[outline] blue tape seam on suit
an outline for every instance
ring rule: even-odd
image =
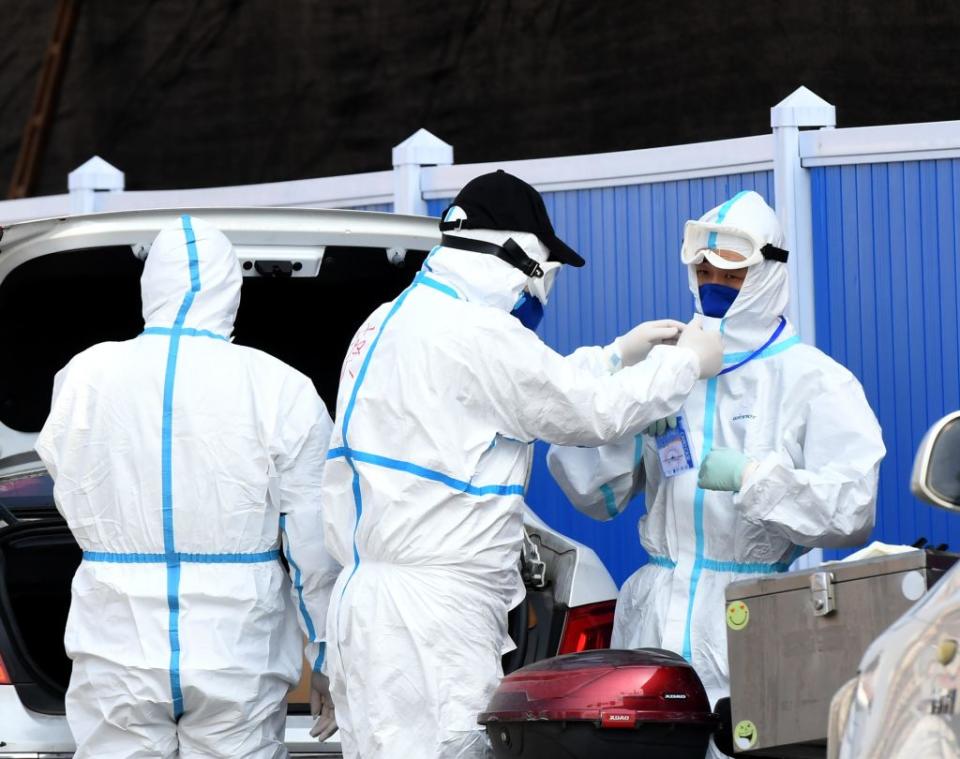
[[[286,531],[286,514],[280,514],[280,530],[287,539],[287,545],[285,556],[289,565],[294,571],[294,586],[298,594],[299,608],[309,640],[313,641],[317,638],[315,625],[304,601],[302,577],[302,571],[294,559],[290,538]],[[322,667],[325,647],[321,642],[319,655],[312,667],[313,671],[319,672]]]
[[[608,483],[600,486],[600,490],[603,495],[607,513],[610,518],[616,517],[619,513],[617,506],[615,493]]]
[[[798,556],[798,552],[795,548],[789,561],[770,564],[758,563],[747,563],[715,560],[704,557],[701,563],[701,568],[709,571],[748,574],[774,574],[787,571],[790,565]],[[677,563],[667,557],[650,554],[649,563],[653,565],[669,569],[676,569]],[[801,547],[800,551],[801,555],[803,551]]]
[[[228,342],[228,338],[208,330],[202,330],[191,328],[182,328],[176,331],[180,337],[204,337],[216,339]],[[142,335],[172,336],[176,328],[158,327],[150,327],[143,330]]]
[[[182,215],[181,220],[186,241],[190,278],[190,289],[184,296],[170,333],[163,394],[161,437],[161,491],[165,562],[167,569],[167,595],[169,614],[170,678],[174,717],[177,721],[182,716],[184,708],[180,677],[179,594],[181,560],[175,546],[173,513],[172,446],[173,398],[180,336],[187,315],[197,293],[201,288],[196,240],[189,215]]]
[[[493,485],[477,486],[465,481],[459,480],[435,470],[431,470],[412,463],[381,456],[343,447],[339,447],[328,452],[327,459],[349,458],[356,462],[366,463],[398,471],[406,472],[418,477],[445,484],[454,489],[470,495],[482,496],[487,495],[499,495],[503,496],[518,495],[524,495],[524,485]]]
[[[695,491],[694,504],[694,519],[696,551],[694,565],[692,569],[682,655],[688,662],[692,661],[692,620],[695,598],[701,572],[704,564],[705,542],[703,513],[704,509],[705,491],[698,486]],[[714,377],[707,382],[704,418],[704,440],[701,460],[705,459],[712,448],[714,429],[713,425],[718,379]]]
[[[767,564],[755,564],[719,561],[705,558],[704,505],[706,492],[697,486],[694,501],[694,517],[696,541],[696,554],[691,579],[690,596],[688,605],[682,654],[687,661],[692,661],[692,621],[696,592],[702,570],[763,574],[786,571],[789,565],[785,563]],[[799,343],[799,336],[794,336],[777,345],[771,345],[785,328],[786,321],[781,317],[781,321],[772,336],[760,350],[743,354],[729,354],[738,363],[722,371],[721,375],[738,368],[755,359],[777,354]],[[704,418],[704,443],[702,457],[706,458],[712,448],[713,440],[718,376],[708,380]],[[723,331],[723,322],[721,322],[721,334]]]
[[[229,553],[219,554],[174,552],[176,559],[181,563],[210,564],[240,564],[269,562],[279,559],[280,553],[279,549],[255,553]],[[165,553],[139,553],[84,551],[83,556],[84,561],[131,564],[143,564],[166,563],[169,555]]]

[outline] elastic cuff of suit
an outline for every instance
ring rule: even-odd
[[[312,671],[318,673],[322,672],[322,667],[325,660],[325,654],[326,646],[325,642],[319,642],[319,652],[313,664]]]
[[[734,504],[740,511],[746,521],[758,525],[763,525],[787,491],[787,487],[774,476],[775,470],[781,465],[775,454],[757,462],[746,481],[743,488],[738,492],[734,493]]]

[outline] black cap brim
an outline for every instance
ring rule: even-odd
[[[555,261],[578,268],[585,266],[585,259],[554,234],[551,238],[540,240],[549,249],[549,260]]]

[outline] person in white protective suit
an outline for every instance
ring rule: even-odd
[[[742,192],[685,226],[682,259],[689,269],[690,288],[705,328],[723,334],[725,367],[718,376],[698,383],[678,414],[659,421],[644,434],[594,449],[553,446],[548,453],[548,468],[577,509],[603,521],[617,516],[637,492],[646,493],[646,513],[639,522],[640,541],[651,559],[625,582],[618,597],[612,643],[613,648],[660,647],[682,654],[701,676],[712,704],[729,695],[724,589],[732,581],[783,571],[810,547],[838,547],[862,543],[873,528],[879,465],[885,453],[880,428],[858,381],[849,371],[812,346],[802,344],[784,315],[788,297],[787,257],[777,216],[756,192]]]
[[[539,193],[510,174],[495,172],[468,182],[444,216],[442,246],[433,250],[409,289],[370,315],[356,334],[342,369],[335,425],[323,484],[327,545],[344,567],[333,593],[328,624],[328,668],[345,757],[486,758],[491,748],[476,722],[502,675],[500,655],[514,647],[507,634],[507,614],[524,596],[519,570],[524,494],[535,439],[568,444],[598,445],[628,435],[675,411],[698,380],[719,370],[722,345],[698,328],[685,329],[677,347],[658,344],[677,338],[681,324],[642,324],[607,347],[584,348],[566,359],[548,348],[529,327],[541,309],[560,264],[583,265],[583,259],[555,236]],[[596,377],[592,365],[632,364],[616,374]]]
[[[319,492],[332,423],[309,378],[267,354],[230,343],[242,284],[240,264],[228,239],[216,228],[186,215],[158,235],[147,255],[141,281],[145,332],[130,341],[97,344],[77,355],[56,375],[51,411],[35,447],[53,478],[56,503],[84,554],[74,579],[64,646],[74,665],[66,697],[66,714],[80,758],[183,757],[283,757],[286,694],[299,678],[302,660],[301,630],[307,639],[307,655],[319,674],[329,594],[339,569],[325,551]],[[278,557],[283,548],[293,583],[287,578]],[[317,673],[315,686],[322,690],[325,678]]]

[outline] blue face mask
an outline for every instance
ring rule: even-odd
[[[524,291],[510,313],[519,320],[524,326],[533,331],[535,331],[542,319],[544,312],[543,304],[535,297]]]
[[[740,291],[729,286],[714,284],[706,284],[699,287],[699,296],[703,315],[718,318],[723,318],[738,295]]]

